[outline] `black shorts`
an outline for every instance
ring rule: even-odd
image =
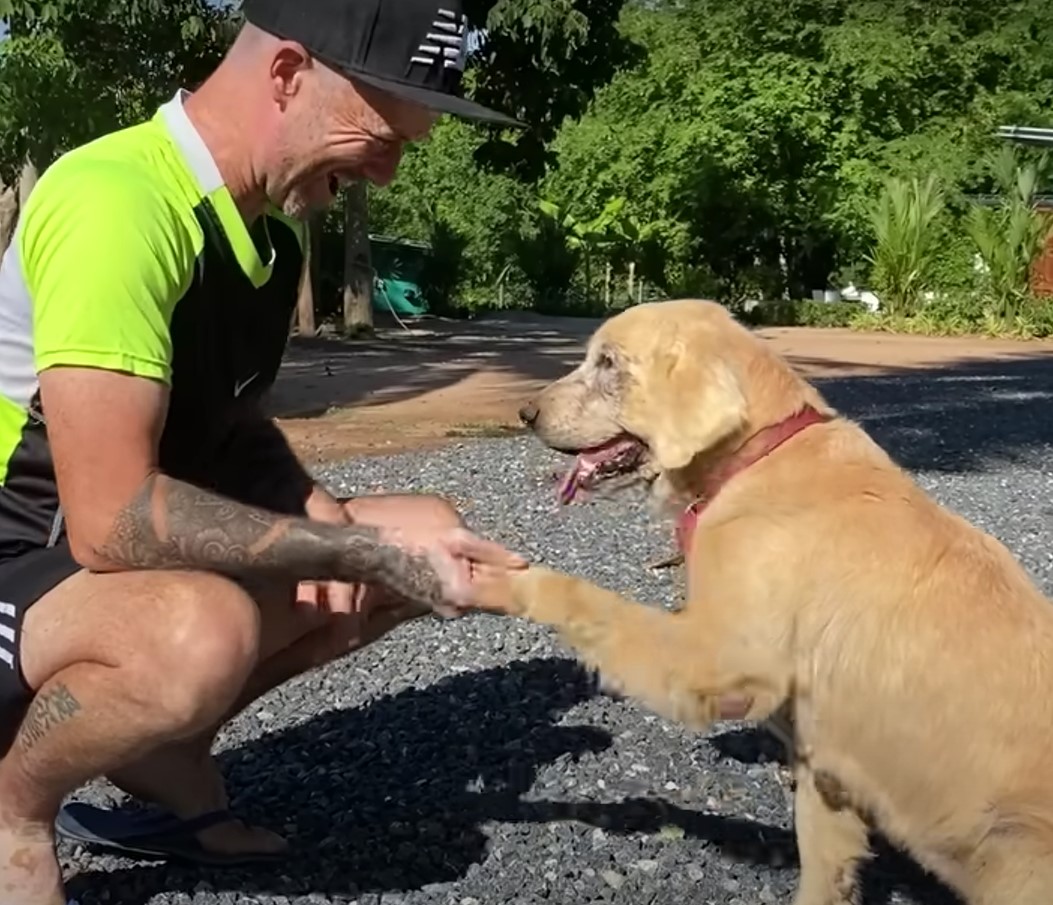
[[[55,546],[33,550],[15,557],[0,560],[0,753],[6,750],[8,741],[13,734],[32,695],[21,669],[21,630],[26,611],[45,594],[81,568],[73,557],[66,540],[62,539]]]

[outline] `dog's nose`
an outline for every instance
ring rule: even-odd
[[[523,405],[519,410],[519,416],[522,422],[527,425],[533,425],[539,414],[539,409],[533,402]]]

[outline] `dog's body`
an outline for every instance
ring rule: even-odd
[[[595,335],[582,367],[549,387],[524,414],[544,443],[567,452],[588,450],[590,470],[603,449],[635,442],[634,468],[641,468],[674,511],[707,494],[685,554],[688,593],[677,613],[640,605],[578,578],[540,567],[507,575],[493,593],[494,608],[552,625],[607,684],[670,718],[700,729],[721,716],[769,721],[783,707],[791,713],[797,791],[794,816],[802,867],[796,905],[854,903],[858,863],[867,855],[867,827],[877,828],[976,905],[1039,905],[1053,900],[1053,608],[1003,545],[931,500],[858,426],[837,415],[811,387],[720,307],[707,302],[674,301],[636,307],[608,321]],[[791,435],[716,487],[711,480],[761,434],[809,405],[825,418]]]

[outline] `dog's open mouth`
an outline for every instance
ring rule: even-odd
[[[601,445],[580,451],[560,486],[559,495],[561,503],[566,504],[572,502],[579,490],[591,490],[602,481],[617,476],[633,473],[640,465],[646,451],[645,445],[637,438],[623,434]]]

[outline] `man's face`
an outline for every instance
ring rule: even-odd
[[[352,81],[317,63],[301,72],[301,82],[296,92],[285,100],[276,135],[279,152],[275,171],[268,182],[268,194],[288,215],[301,218],[330,205],[341,184],[364,179],[382,187],[394,178],[405,143],[425,139],[438,117],[436,113],[357,81]]]

